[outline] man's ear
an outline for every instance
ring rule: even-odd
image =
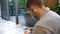
[[[32,7],[30,8],[34,11],[32,12],[37,12],[37,9],[35,7]]]

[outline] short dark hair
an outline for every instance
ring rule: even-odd
[[[27,0],[26,7],[26,8],[30,8],[31,5],[38,5],[36,6],[41,7],[43,3],[43,1],[41,0]]]

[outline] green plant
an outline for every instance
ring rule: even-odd
[[[58,7],[57,13],[60,15],[60,4],[59,2]]]

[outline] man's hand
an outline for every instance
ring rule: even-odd
[[[27,31],[24,30],[24,34],[28,34]]]
[[[31,34],[33,30],[33,27],[30,27],[28,28],[30,31]]]
[[[33,27],[29,27],[28,29],[32,32],[33,31]]]
[[[27,33],[32,34],[33,28],[34,27],[28,27],[28,29],[24,31],[24,34],[29,34]]]

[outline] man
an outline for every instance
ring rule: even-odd
[[[60,16],[54,12],[49,9],[49,8],[44,6],[43,0],[27,0],[27,2],[26,6],[33,16],[37,18],[38,19],[40,20],[35,24],[35,25],[33,29],[33,30],[32,34],[60,34]]]

